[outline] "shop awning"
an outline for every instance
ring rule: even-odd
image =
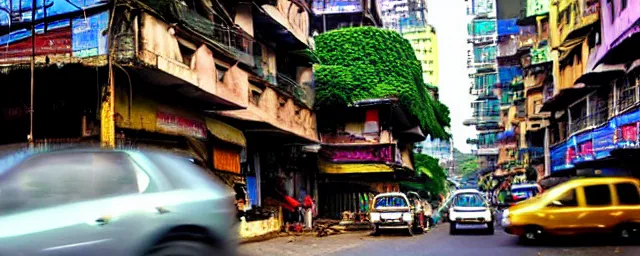
[[[229,143],[243,147],[246,147],[246,139],[242,131],[232,126],[218,120],[209,118],[206,118],[206,124],[207,128],[216,138]]]
[[[319,158],[318,163],[319,172],[326,174],[344,174],[367,173],[390,173],[395,171],[391,166],[384,164],[380,164],[366,163],[362,164],[358,163],[333,163],[320,159]]]
[[[581,85],[568,88],[562,90],[556,95],[544,103],[540,111],[540,112],[555,111],[563,109],[567,107],[572,103],[592,92],[600,86],[589,86],[582,84]]]

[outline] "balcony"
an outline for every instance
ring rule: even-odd
[[[478,96],[478,98],[479,100],[491,98],[496,98],[497,96],[497,94],[495,92],[496,89],[494,88],[470,88],[470,94],[474,96]]]
[[[206,38],[195,38],[194,31],[198,32],[200,28],[194,25],[202,23],[200,16],[191,17],[179,26],[173,26],[147,13],[143,13],[140,17],[139,42],[136,56],[139,62],[144,65],[145,69],[136,69],[141,73],[141,77],[155,85],[175,88],[176,91],[198,101],[214,105],[219,109],[242,109],[248,107],[248,74],[237,65],[230,66],[226,72],[223,81],[216,81],[216,61],[213,57],[212,49],[228,56],[234,56],[239,60],[247,61],[246,65],[251,65],[252,61],[246,56],[250,53],[249,48],[237,49],[235,43],[243,40],[231,41],[231,37],[223,35],[224,29],[211,24],[210,28],[200,34],[210,40],[221,40],[207,46],[201,45],[195,50],[182,46],[182,42],[179,38],[192,43]],[[177,15],[189,15],[190,10],[185,7],[176,7]],[[234,48],[239,55],[234,54],[229,48]],[[221,45],[225,39],[225,45]]]
[[[491,35],[483,35],[471,36],[467,39],[467,43],[473,44],[476,45],[486,45],[493,44],[497,43],[497,34],[493,34]]]
[[[597,110],[597,112],[571,120],[568,130],[570,135],[577,133],[586,129],[601,125],[608,121],[609,113],[609,109],[606,107]]]
[[[499,145],[497,144],[487,144],[483,145],[479,145],[477,150],[476,153],[479,156],[498,155],[500,150],[499,149]]]
[[[553,11],[550,11],[550,19],[555,19],[557,26],[557,38],[561,39],[554,41],[554,48],[563,44],[566,40],[574,38],[589,32],[589,31],[582,29],[595,23],[599,20],[600,8],[600,2],[592,0],[569,0],[565,1],[561,1],[558,5],[551,7]]]
[[[276,88],[281,90],[288,94],[301,101],[308,106],[313,106],[314,100],[313,95],[309,93],[313,90],[309,88],[304,88],[309,86],[304,86],[299,84],[293,79],[286,75],[282,73],[278,73],[276,77]]]
[[[478,125],[488,123],[493,123],[497,124],[500,120],[500,114],[499,110],[491,111],[486,110],[480,111],[475,110],[471,118],[464,121],[463,123],[468,126],[471,125]]]

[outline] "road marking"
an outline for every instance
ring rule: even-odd
[[[101,243],[112,240],[113,239],[102,239],[100,240],[90,241],[86,242],[71,244],[53,247],[51,247],[41,250],[44,251],[50,251],[64,249],[82,246],[91,245]]]

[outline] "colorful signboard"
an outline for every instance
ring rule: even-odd
[[[570,145],[571,139],[566,142],[562,143],[555,146],[551,149],[551,160],[552,172],[565,170],[570,169],[574,167],[572,160],[573,156],[574,158],[575,147]]]
[[[88,57],[102,55],[107,55],[107,34],[105,32],[108,25],[109,16],[107,12],[102,13],[84,18],[84,17],[77,18],[72,20],[72,48],[74,57]]]
[[[551,150],[551,159],[552,171],[558,171],[573,168],[575,164],[606,158],[611,156],[611,151],[615,149],[627,149],[631,148],[636,149],[640,148],[640,107],[630,112],[611,119],[609,122],[600,127],[571,136],[566,142],[555,145]]]
[[[207,130],[205,122],[198,120],[194,120],[163,112],[158,111],[156,115],[156,128],[160,131],[172,134],[177,134],[195,137],[196,138],[206,138],[207,134]]]
[[[395,162],[395,148],[393,144],[384,144],[382,145],[379,144],[375,145],[366,145],[344,146],[323,146],[321,153],[322,157],[332,162],[373,162],[390,163]]]
[[[46,17],[52,17],[74,12],[78,12],[82,13],[84,10],[102,5],[106,5],[108,1],[106,0],[38,0],[36,4],[36,21],[44,19]],[[31,22],[32,14],[32,0],[0,0],[0,26],[16,25],[17,24],[27,22]]]
[[[531,60],[531,64],[533,65],[537,64],[551,61],[550,49],[549,45],[538,48],[533,48],[530,50]]]
[[[328,14],[347,13],[362,12],[363,8],[361,0],[313,0],[313,10],[315,14]]]
[[[83,10],[104,5],[108,1],[98,0],[46,0],[40,1],[36,13],[36,21],[63,15],[77,11],[77,16],[73,18],[66,17],[53,21],[37,24],[35,29],[36,35],[35,46],[31,41],[31,30],[19,24],[31,22],[31,0],[0,0],[0,28],[4,28],[0,34],[0,62],[5,63],[19,62],[31,56],[31,50],[35,47],[37,56],[46,55],[72,55],[76,57],[86,57],[106,54],[106,36],[104,32],[107,26],[108,16],[108,11],[91,16],[85,16]]]
[[[549,12],[549,6],[551,1],[547,0],[527,0],[526,16],[535,16],[547,13]]]
[[[28,29],[20,29],[4,35],[0,35],[0,62],[10,62],[21,58],[30,57],[32,52],[32,48],[35,48],[36,55],[45,55],[68,54],[71,52],[71,41],[72,33],[69,26],[69,20],[53,22],[47,24],[47,30],[45,33],[44,24],[40,24],[36,26],[36,35],[35,45],[32,45],[31,39],[31,31]]]

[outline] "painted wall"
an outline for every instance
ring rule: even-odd
[[[600,11],[602,28],[602,44],[605,51],[608,51],[620,42],[615,42],[619,38],[624,35],[625,37],[627,32],[638,19],[640,19],[640,0],[626,0],[627,4],[626,8],[622,10],[622,4],[623,0],[600,0],[601,12]],[[638,28],[628,32],[638,32]],[[612,11],[615,14],[612,16]]]

